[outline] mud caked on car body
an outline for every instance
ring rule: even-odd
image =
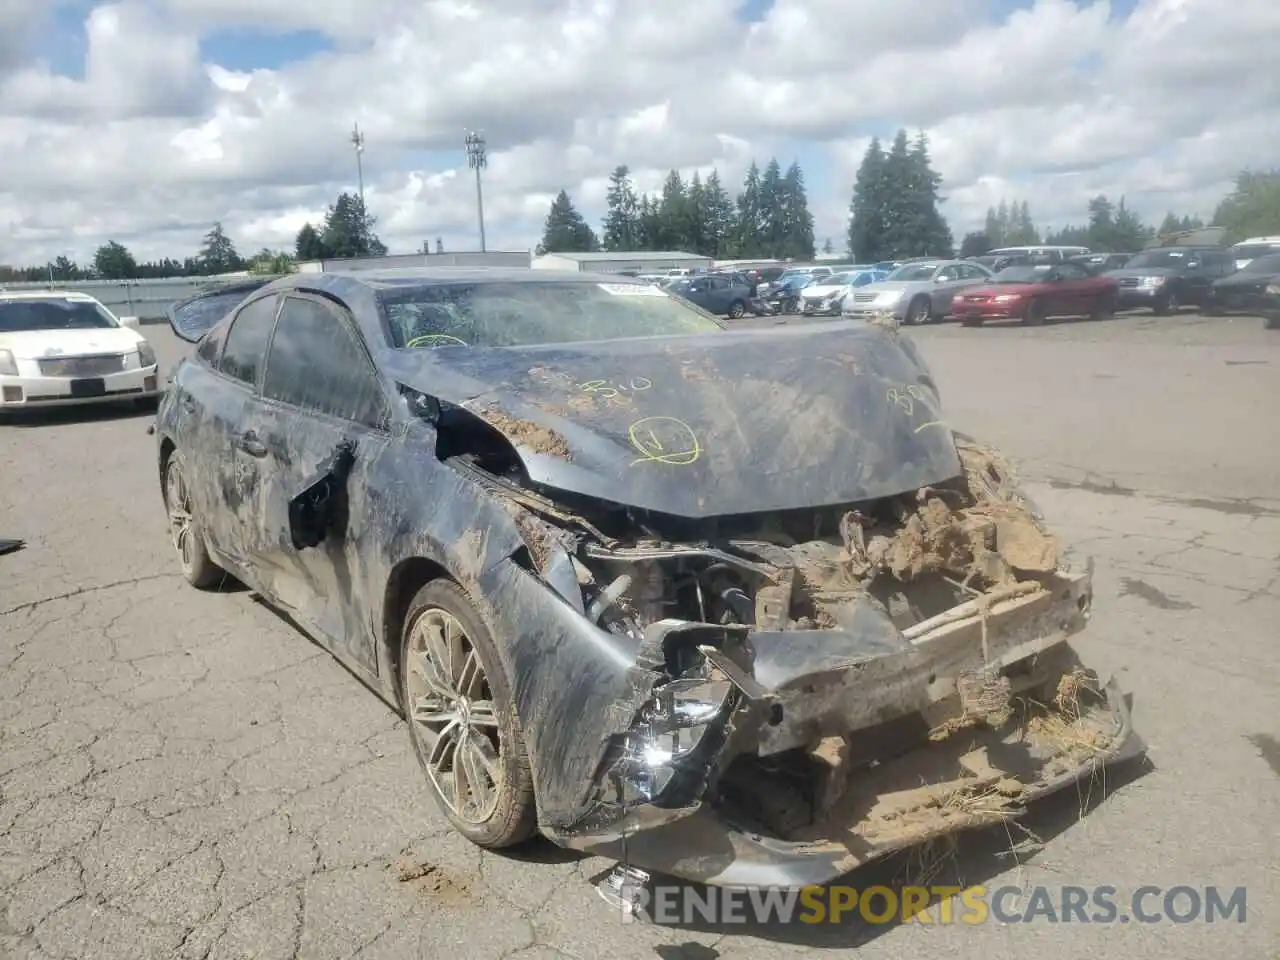
[[[1090,618],[1091,571],[1070,568],[997,455],[944,424],[935,387],[911,340],[879,325],[843,322],[812,328],[726,330],[713,318],[645,283],[546,272],[435,270],[296,275],[175,306],[174,330],[200,346],[178,369],[157,418],[162,486],[184,572],[196,585],[212,586],[225,568],[286,612],[404,714],[430,787],[454,825],[478,844],[501,848],[541,832],[564,846],[622,858],[639,867],[709,883],[792,886],[827,881],[870,859],[936,836],[1017,816],[1026,802],[1140,749],[1121,696],[1079,665],[1067,641]]]

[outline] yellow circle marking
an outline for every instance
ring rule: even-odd
[[[422,346],[428,346],[435,347],[449,345],[468,345],[466,341],[450,335],[438,334],[428,334],[415,337],[406,343],[406,348],[414,348]]]
[[[690,465],[699,459],[702,449],[697,436],[691,427],[681,419],[670,417],[648,417],[635,422],[629,429],[629,437],[633,447],[643,455],[633,463],[655,462],[673,465]]]

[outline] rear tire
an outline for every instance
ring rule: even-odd
[[[732,302],[729,308],[728,316],[733,319],[741,319],[745,314],[745,305],[741,300]]]
[[[185,461],[179,451],[174,450],[164,463],[162,490],[170,527],[170,535],[184,578],[195,588],[205,590],[215,588],[227,575],[212,559],[208,551],[204,531],[192,508]]]
[[[513,708],[510,687],[490,631],[478,607],[458,584],[441,578],[422,586],[409,605],[400,640],[399,696],[412,743],[437,803],[456,829],[475,844],[488,849],[504,849],[529,839],[537,830],[536,805],[531,770],[518,719]]]

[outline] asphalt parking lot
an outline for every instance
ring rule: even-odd
[[[1021,462],[1031,492],[1061,534],[1097,558],[1095,618],[1079,650],[1133,694],[1135,723],[1149,745],[1149,760],[1035,807],[1026,822],[1039,840],[1012,856],[1007,835],[974,834],[944,866],[947,878],[990,886],[1247,887],[1245,923],[866,925],[768,927],[622,924],[593,888],[610,863],[570,856],[543,844],[509,857],[482,853],[451,831],[428,797],[402,723],[332,659],[242,589],[202,595],[181,581],[166,536],[148,415],[124,411],[67,411],[0,424],[0,535],[26,539],[26,550],[0,558],[0,958],[366,958],[432,957],[711,960],[807,956],[855,945],[862,960],[903,960],[929,954],[984,958],[1273,956],[1280,939],[1280,654],[1280,416],[1280,336],[1256,319],[1128,316],[1107,322],[965,329],[950,324],[913,331],[938,380],[951,423],[998,445]],[[182,352],[166,327],[144,327],[166,369]],[[851,876],[856,887],[900,875],[893,862]]]

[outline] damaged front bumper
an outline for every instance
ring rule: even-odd
[[[562,845],[622,860],[643,869],[715,885],[792,887],[824,883],[877,858],[943,835],[1009,820],[1024,812],[1026,803],[1142,752],[1121,693],[1082,670],[1067,640],[1088,621],[1092,597],[1090,573],[1061,571],[1040,579],[1015,583],[899,630],[882,607],[868,600],[850,605],[836,629],[768,631],[666,620],[650,624],[643,645],[649,656],[669,661],[696,648],[699,663],[656,691],[597,773],[594,815],[572,831],[552,835]]]

